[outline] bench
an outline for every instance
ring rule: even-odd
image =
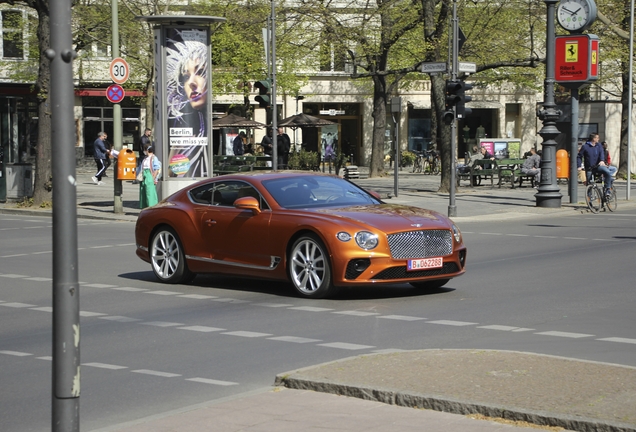
[[[471,187],[481,184],[481,180],[490,178],[491,183],[491,187],[494,187],[494,177],[497,173],[498,176],[497,160],[483,159],[476,159],[470,168],[469,179],[470,179]]]
[[[525,160],[523,159],[503,159],[498,161],[499,179],[499,188],[504,181],[510,181],[513,190],[517,181],[519,182],[519,187],[522,187],[523,181],[526,180],[530,181],[532,187],[534,184],[535,174],[525,174],[521,172],[521,168]]]
[[[353,165],[349,165],[349,166],[344,167],[344,178],[347,179],[358,179],[360,178],[360,174],[357,166]]]

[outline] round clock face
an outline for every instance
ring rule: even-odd
[[[589,26],[596,18],[596,6],[593,0],[562,0],[557,7],[557,19],[560,25],[565,29],[569,31],[581,31]]]

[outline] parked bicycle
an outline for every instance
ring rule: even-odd
[[[413,151],[413,152],[416,156],[416,157],[413,164],[413,168],[412,172],[415,173],[420,173],[423,171],[423,167],[425,159],[424,157],[424,153],[419,151]]]
[[[440,173],[441,166],[441,162],[438,151],[433,150],[427,150],[423,152],[415,151],[416,157],[413,166],[413,173],[424,173],[436,175]]]
[[[617,198],[614,186],[610,188],[608,194],[604,193],[603,188],[598,186],[602,183],[601,177],[595,179],[596,175],[591,175],[587,185],[585,199],[586,197],[586,203],[591,212],[596,213],[605,208],[612,212],[616,211],[617,205]]]

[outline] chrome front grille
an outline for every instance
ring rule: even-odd
[[[450,230],[420,230],[388,235],[388,241],[393,259],[419,258],[445,256],[451,254],[453,249],[452,234]]]

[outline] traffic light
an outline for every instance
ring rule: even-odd
[[[456,80],[447,80],[445,86],[445,107],[446,109],[443,115],[443,120],[445,124],[450,125],[455,119],[455,113],[453,109],[460,101],[460,98],[458,93],[461,89],[461,82]]]
[[[473,85],[462,81],[460,84],[460,88],[457,93],[460,99],[457,103],[456,109],[457,117],[458,119],[462,119],[468,116],[472,113],[471,109],[466,107],[465,104],[471,101],[472,97],[465,95],[465,92],[473,88]]]
[[[271,83],[269,79],[259,81],[255,82],[254,87],[259,90],[259,95],[255,97],[255,101],[259,102],[259,108],[269,108],[271,104]]]

